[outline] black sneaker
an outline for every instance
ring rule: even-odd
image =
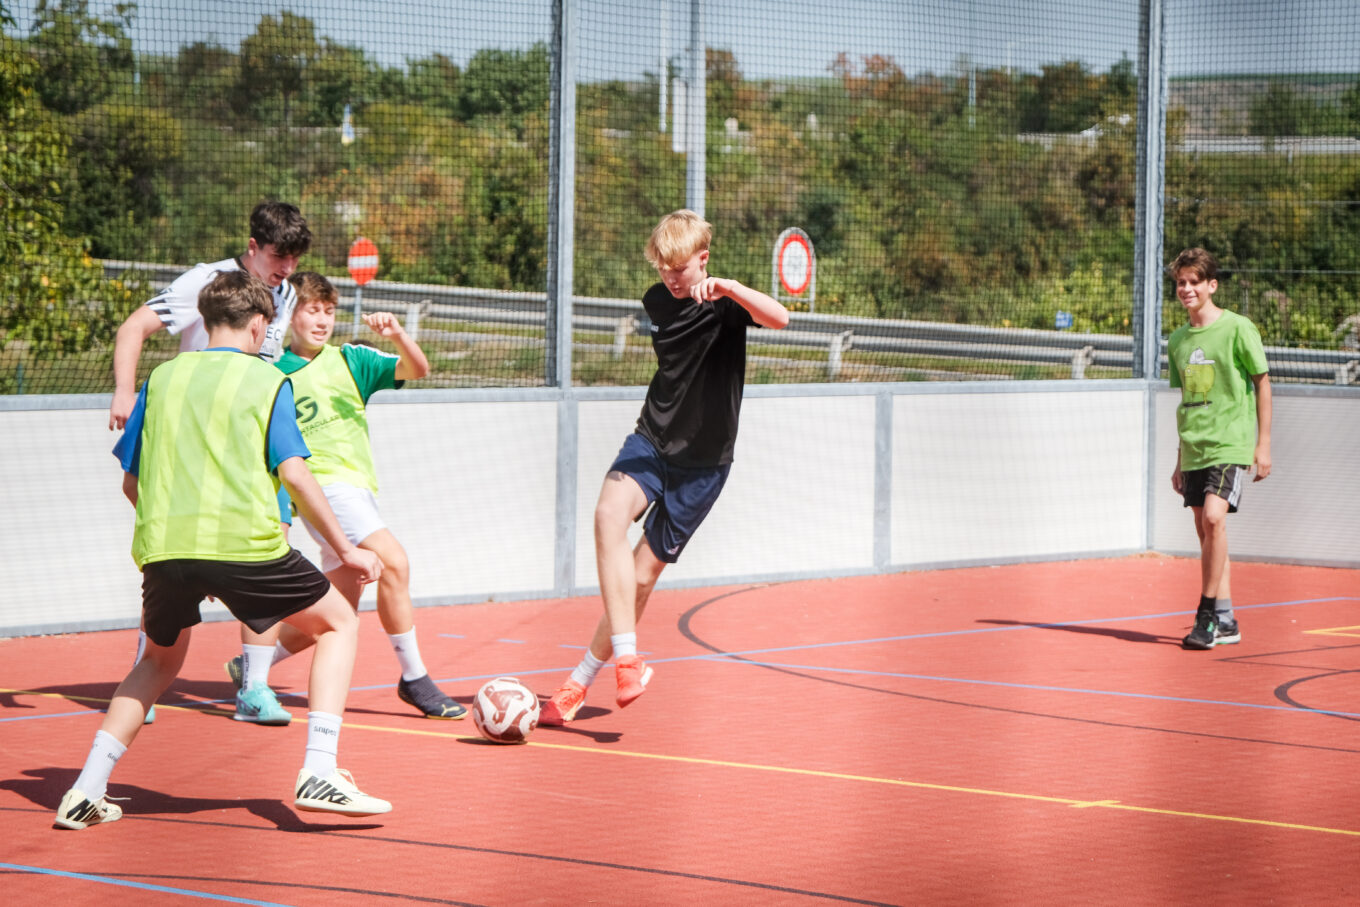
[[[1213,611],[1199,611],[1196,615],[1194,628],[1182,641],[1182,647],[1186,649],[1207,650],[1214,648],[1216,641],[1217,622]]]
[[[453,720],[462,719],[466,714],[466,708],[449,697],[438,688],[427,674],[413,681],[400,680],[397,686],[397,694],[401,700],[419,709],[427,718]]]
[[[1216,622],[1214,640],[1216,644],[1235,644],[1241,641],[1241,635],[1238,623],[1234,620],[1230,622]]]

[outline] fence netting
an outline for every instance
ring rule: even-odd
[[[1214,253],[1222,268],[1216,302],[1250,317],[1260,328],[1270,355],[1272,380],[1353,384],[1360,352],[1360,201],[1360,77],[1355,50],[1360,44],[1360,6],[1340,0],[1318,0],[1284,6],[1176,0],[1167,7],[1168,102],[1165,233],[1168,258],[1184,247],[1201,246]],[[1184,322],[1173,296],[1168,292],[1166,314],[1169,327]]]
[[[840,3],[672,0],[584,0],[572,4],[575,40],[573,380],[579,384],[645,384],[653,363],[637,300],[656,276],[642,255],[647,232],[664,212],[694,204],[692,111],[702,108],[702,208],[716,230],[710,269],[776,295],[796,313],[789,331],[753,333],[749,377],[752,383],[1125,377],[1131,375],[1140,3],[852,0]],[[547,306],[552,8],[548,0],[444,2],[340,0],[101,3],[70,0],[3,0],[5,243],[0,393],[107,393],[115,331],[126,316],[187,267],[241,254],[251,206],[267,198],[298,204],[314,238],[299,267],[331,276],[343,295],[337,341],[378,338],[354,329],[347,253],[361,236],[379,249],[379,275],[361,290],[363,311],[390,309],[416,330],[434,368],[422,387],[538,386],[552,381]],[[1360,83],[1352,49],[1360,44],[1360,8],[1343,0],[1317,0],[1285,7],[1166,0],[1168,96],[1164,223],[1167,258],[1186,245],[1205,245],[1224,265],[1222,300],[1257,321],[1285,380],[1346,381],[1358,335]],[[148,341],[139,377],[178,348],[163,332]],[[1183,318],[1166,282],[1164,332]]]

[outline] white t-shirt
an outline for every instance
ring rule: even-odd
[[[170,334],[180,336],[180,351],[195,351],[207,348],[208,337],[198,305],[199,293],[217,273],[244,269],[238,259],[233,258],[209,264],[200,263],[174,280],[170,285],[145,303],[154,310]],[[276,362],[285,349],[284,341],[296,302],[296,288],[287,280],[272,289],[276,312],[273,322],[267,327],[266,336],[258,355],[267,361]]]

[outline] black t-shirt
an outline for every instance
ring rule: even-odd
[[[662,282],[647,290],[641,302],[651,322],[651,338],[658,362],[636,429],[653,444],[665,460],[681,467],[709,467],[732,463],[744,384],[746,361],[746,328],[756,324],[748,311],[729,297],[703,303],[673,297]]]

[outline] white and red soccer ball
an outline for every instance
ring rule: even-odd
[[[478,691],[472,703],[472,714],[475,725],[482,736],[491,741],[504,744],[514,744],[526,742],[529,735],[537,726],[539,718],[539,708],[538,697],[514,677],[501,677],[486,682]]]

